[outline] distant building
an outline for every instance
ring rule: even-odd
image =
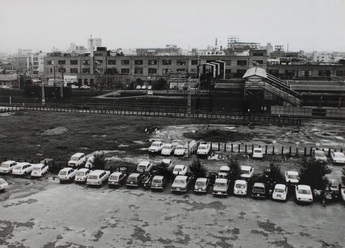
[[[90,38],[88,40],[88,48],[89,52],[94,51],[98,48],[96,47],[102,47],[102,39],[100,38],[92,38],[92,36],[90,36]]]

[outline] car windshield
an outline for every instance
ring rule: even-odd
[[[243,184],[236,184],[236,188],[243,189],[245,188],[245,185]]]
[[[200,187],[205,186],[205,182],[199,181],[198,181],[195,183],[197,184],[195,185]]]
[[[163,149],[169,149],[173,146],[169,144],[170,145],[165,145],[164,144]]]
[[[79,159],[79,157],[77,156],[72,156],[70,160],[73,161],[78,161]]]
[[[9,168],[10,167],[9,164],[2,164],[1,167],[4,168]]]
[[[160,145],[160,143],[152,143],[152,145],[150,146],[155,147],[159,147]]]
[[[109,180],[115,180],[113,181],[118,180],[118,176],[116,175],[112,175],[114,176],[111,176]]]
[[[90,175],[88,178],[88,179],[93,180],[97,180],[98,178],[98,176],[94,175]]]
[[[3,179],[0,179],[0,184],[3,184],[7,182]]]
[[[227,185],[223,182],[216,182],[215,185],[217,187],[224,187]]]
[[[255,192],[264,193],[264,189],[260,187],[254,187],[253,190]]]
[[[251,171],[248,169],[243,169],[242,168],[241,173],[246,174],[247,174]]]
[[[261,153],[261,150],[259,149],[255,149],[254,152],[257,153]]]
[[[176,149],[184,149],[183,146],[177,146]]]
[[[130,176],[129,179],[131,181],[136,181],[137,179],[137,177],[135,176]]]
[[[138,168],[140,170],[145,170],[146,168],[147,167],[143,165],[139,165]]]
[[[298,175],[288,175],[288,178],[293,179],[298,179]]]
[[[175,183],[178,184],[184,184],[185,182],[185,180],[183,179],[179,179],[175,180]]]
[[[307,189],[299,189],[298,192],[300,194],[311,194],[311,191]]]
[[[325,156],[325,155],[323,151],[315,151],[315,155],[318,156]]]
[[[280,188],[276,188],[275,191],[275,192],[280,193],[284,193],[284,190]]]
[[[62,171],[58,174],[61,175],[67,175],[67,171]]]
[[[40,171],[42,169],[40,167],[36,167],[32,170],[36,171]]]
[[[86,174],[83,172],[77,172],[77,174],[75,175],[80,176],[84,176]]]
[[[177,171],[178,172],[183,170],[183,168],[179,167],[174,169],[176,170],[174,171]]]
[[[202,150],[206,150],[207,148],[207,146],[199,146],[199,149]]]
[[[161,183],[161,180],[159,179],[153,179],[153,183]]]

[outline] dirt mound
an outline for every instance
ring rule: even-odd
[[[63,127],[55,127],[57,128],[49,129],[47,130],[42,133],[42,135],[60,135],[65,133],[69,131],[67,128]]]

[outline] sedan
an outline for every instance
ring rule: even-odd
[[[325,152],[321,150],[318,150],[314,151],[314,158],[315,160],[327,163],[327,158]]]
[[[174,192],[183,192],[183,193],[187,192],[189,186],[190,180],[191,179],[187,176],[179,175],[178,177],[177,175],[171,187],[171,191]]]
[[[243,196],[247,195],[247,191],[248,185],[247,181],[243,180],[236,180],[234,185],[234,189],[233,191],[234,195],[238,195]]]
[[[157,153],[161,152],[161,151],[163,147],[163,142],[159,141],[154,141],[148,149],[149,152],[152,153]]]
[[[13,171],[12,170],[17,163],[15,161],[9,160],[7,161],[6,161],[2,163],[1,164],[0,169],[0,173],[9,174]]]
[[[163,191],[166,185],[166,181],[165,177],[160,175],[157,175],[153,177],[151,184],[151,188],[152,192],[154,190],[159,190]]]
[[[8,183],[2,178],[0,178],[0,191],[4,191],[8,186]]]
[[[344,153],[340,152],[331,152],[331,158],[333,162],[333,163],[338,164],[344,164],[345,162],[345,157]]]
[[[209,185],[210,180],[207,178],[198,178],[195,183],[194,188],[194,192],[197,193],[207,193],[207,192]]]
[[[294,185],[298,184],[300,179],[299,174],[297,171],[286,171],[285,174],[285,179],[286,183],[289,183]]]
[[[87,168],[82,168],[78,170],[75,176],[75,183],[85,183],[87,178],[87,177],[91,171]]]
[[[252,198],[256,198],[265,199],[266,197],[266,191],[265,184],[260,182],[256,182],[256,184],[255,182],[252,189],[251,196]]]
[[[308,203],[312,203],[313,201],[313,197],[311,187],[308,185],[302,185],[300,184],[295,186],[295,192],[296,200],[299,202]]]
[[[264,154],[262,148],[255,148],[253,151],[252,157],[255,158],[261,158],[259,159],[263,158]]]
[[[113,172],[110,176],[108,180],[108,183],[109,187],[114,186],[120,186],[125,183],[125,182],[127,178],[127,174],[123,172],[119,171],[115,172]]]
[[[176,175],[185,175],[187,173],[188,167],[184,165],[175,165],[174,169],[173,170],[173,174]]]
[[[174,154],[176,156],[184,156],[185,152],[185,149],[183,145],[178,145],[175,147]]]
[[[174,149],[174,146],[172,144],[168,143],[166,144],[164,144],[162,149],[161,151],[161,155],[169,156],[173,153]]]
[[[272,199],[275,200],[286,201],[288,192],[288,187],[286,185],[282,184],[276,184],[273,191],[272,195]]]
[[[230,183],[230,180],[229,180],[225,178],[217,178],[215,181],[214,186],[212,192],[213,195],[218,196],[226,196],[228,195],[228,191]]]
[[[254,173],[254,168],[250,166],[241,166],[241,176],[239,176],[243,179],[247,180],[251,179]]]

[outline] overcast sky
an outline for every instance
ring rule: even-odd
[[[284,45],[286,49],[289,43],[289,51],[345,51],[345,0],[195,0],[45,0],[0,0],[0,51],[15,53],[19,48],[48,52],[54,47],[65,51],[72,42],[87,47],[87,40],[91,35],[95,38],[102,38],[102,45],[110,49],[121,48],[125,49],[134,48],[147,48],[164,47],[168,44],[174,44],[184,49],[203,48],[215,44],[215,38],[218,38],[218,45],[226,46],[228,37],[235,35],[239,36],[240,41],[260,42],[261,46],[270,42],[274,45]]]

